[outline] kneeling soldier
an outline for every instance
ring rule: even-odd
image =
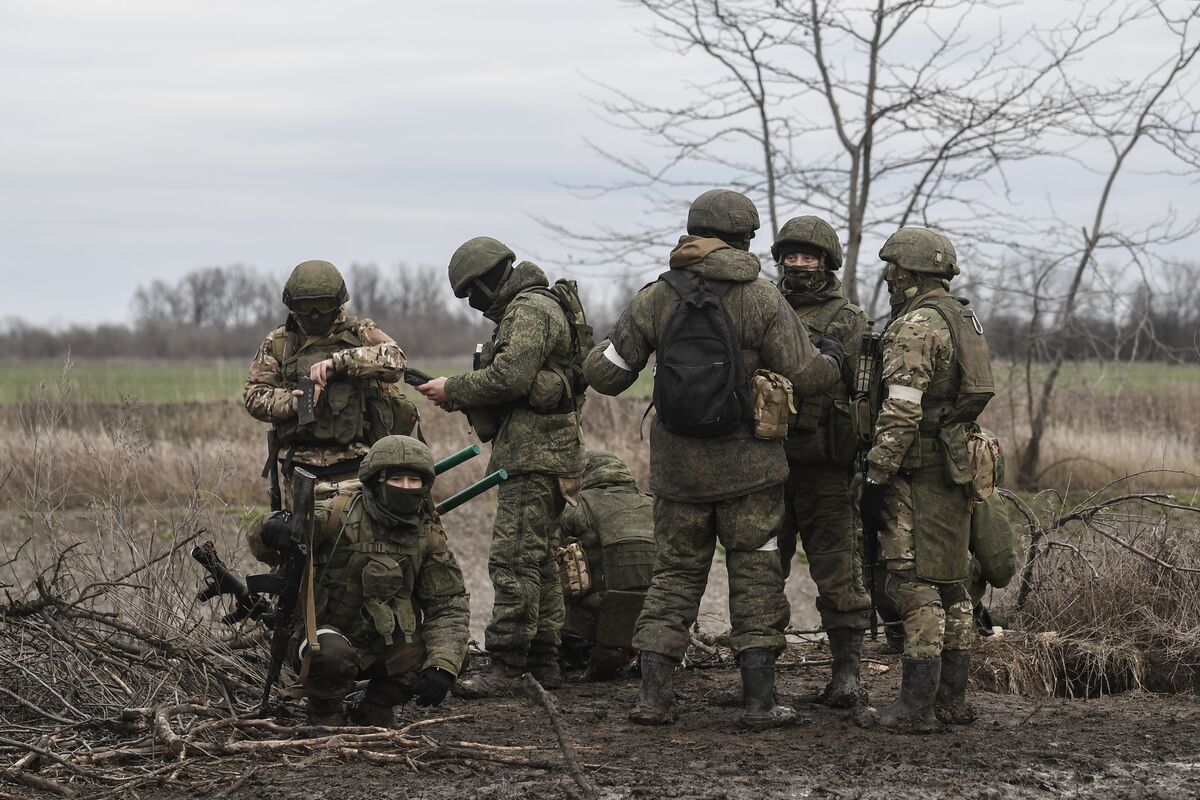
[[[580,587],[577,581],[563,581],[567,617],[562,632],[564,659],[571,666],[586,664],[585,681],[612,680],[631,660],[634,653],[631,642],[637,617],[641,610],[654,568],[653,498],[641,492],[629,467],[616,456],[599,450],[585,453],[585,465],[578,505],[568,506],[559,519],[563,542],[569,547],[575,541],[585,556],[589,585]]]
[[[318,648],[311,648],[300,627],[298,651],[302,684],[309,703],[309,724],[331,726],[344,725],[343,699],[355,689],[355,680],[369,680],[364,696],[351,715],[355,723],[387,727],[393,722],[393,707],[412,698],[421,706],[439,705],[454,682],[465,657],[469,624],[469,605],[461,571],[433,512],[430,491],[435,476],[430,448],[412,437],[391,435],[374,444],[359,466],[359,481],[344,482],[333,495],[317,502],[313,529],[313,596]],[[274,560],[279,542],[275,516],[248,538],[253,554],[269,563]]]

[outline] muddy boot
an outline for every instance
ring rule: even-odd
[[[941,669],[941,659],[916,659],[902,658],[902,682],[899,696],[894,703],[881,709],[867,708],[860,709],[852,718],[860,727],[881,727],[898,732],[913,733],[932,733],[941,729],[934,712]]]
[[[346,719],[344,714],[342,698],[320,698],[309,695],[308,700],[307,724],[311,726],[341,727],[346,725]]]
[[[458,681],[453,690],[457,696],[467,699],[478,699],[490,697],[507,697],[520,695],[522,691],[519,678],[523,671],[493,660],[485,669],[466,679]]]
[[[562,673],[558,657],[558,647],[552,648],[540,642],[535,642],[531,645],[528,655],[526,669],[545,689],[555,689],[562,686]]]
[[[586,671],[583,680],[591,682],[614,680],[629,663],[629,656],[627,650],[596,645],[592,649],[589,657]]]
[[[828,632],[829,643],[832,655],[832,677],[822,693],[821,702],[828,707],[844,709],[867,703],[868,699],[866,690],[860,685],[859,672],[864,636],[863,631],[844,629],[836,629]]]
[[[966,692],[970,670],[970,651],[943,649],[941,657],[941,675],[937,695],[935,712],[938,720],[944,724],[970,724],[976,720],[976,712],[966,701]]]
[[[741,652],[739,656],[743,695],[742,712],[738,723],[745,729],[762,730],[795,724],[797,717],[795,712],[791,707],[777,705],[775,698],[775,654],[768,649],[749,649]]]
[[[392,727],[394,720],[394,706],[407,700],[409,695],[396,684],[388,683],[376,678],[369,682],[367,688],[359,702],[350,708],[348,718],[351,723],[357,725],[386,728]]]
[[[640,654],[641,678],[638,701],[628,718],[635,723],[646,725],[666,725],[676,721],[672,710],[673,696],[673,673],[676,663],[666,655],[645,651]]]

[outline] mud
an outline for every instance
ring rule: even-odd
[[[567,685],[555,692],[576,748],[602,798],[692,798],[707,800],[765,800],[769,798],[1093,798],[1183,798],[1200,796],[1200,705],[1196,698],[1134,693],[1087,701],[1052,700],[1042,704],[1014,696],[978,693],[974,697],[981,719],[972,726],[924,737],[861,730],[849,723],[847,712],[799,706],[804,722],[797,727],[752,735],[737,731],[737,710],[709,706],[706,696],[737,683],[735,667],[683,671],[677,675],[678,723],[664,728],[642,728],[624,718],[636,696],[637,684],[633,677],[610,685]],[[522,800],[581,796],[565,769],[532,769],[478,762],[438,763],[413,771],[346,762],[314,768],[273,769],[255,774],[227,796],[247,800],[262,798],[460,800],[464,798]],[[496,744],[537,746],[543,758],[563,763],[542,709],[518,698],[468,702],[451,697],[435,714],[470,713],[472,720],[429,729],[432,738],[459,738]],[[825,681],[824,667],[781,667],[779,685],[784,697],[818,689]],[[892,667],[887,672],[869,671],[865,679],[874,700],[886,702],[896,693],[899,670],[895,659],[868,645],[868,655]],[[411,706],[400,713],[404,719],[420,719]]]

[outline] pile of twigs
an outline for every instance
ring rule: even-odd
[[[20,593],[6,592],[9,601],[0,608],[0,776],[7,782],[63,796],[113,797],[160,783],[200,791],[222,787],[227,791],[250,773],[279,766],[287,759],[355,759],[416,769],[435,760],[471,759],[534,767],[550,766],[529,748],[430,738],[431,727],[469,719],[462,715],[409,721],[398,729],[359,727],[328,729],[290,725],[255,717],[263,678],[266,647],[261,630],[242,629],[232,635],[215,621],[218,611],[199,604],[191,593],[200,576],[180,552],[195,537],[186,537],[165,552],[109,580],[95,581],[86,547],[70,546]]]

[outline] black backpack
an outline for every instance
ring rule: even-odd
[[[668,431],[685,436],[703,438],[727,435],[749,420],[749,385],[739,339],[722,299],[732,284],[728,281],[710,281],[679,270],[670,270],[659,277],[680,296],[681,302],[667,323],[659,343],[654,378],[653,403],[659,419]]]

